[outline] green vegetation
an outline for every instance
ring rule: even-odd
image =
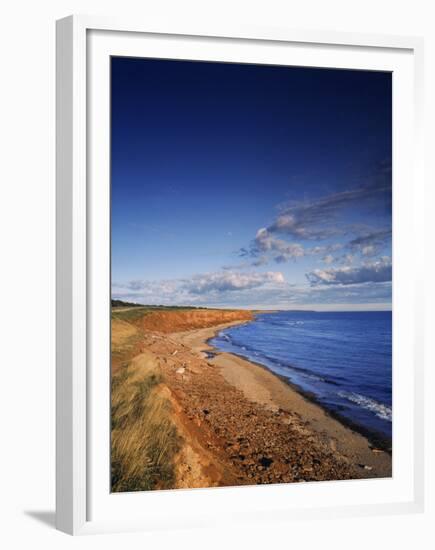
[[[116,319],[126,321],[132,321],[140,318],[150,313],[152,311],[148,307],[144,306],[139,307],[129,308],[112,309],[112,319]]]
[[[206,308],[202,308],[187,306],[174,306],[152,305],[144,305],[124,306],[118,306],[114,307],[112,302],[112,319],[117,319],[127,321],[132,321],[140,318],[150,313],[157,311],[178,311],[201,310],[210,309]]]
[[[127,302],[120,300],[113,299],[112,298],[111,303],[112,308],[117,307],[143,307],[143,305],[132,302]]]

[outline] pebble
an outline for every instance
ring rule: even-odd
[[[237,479],[241,479],[251,483],[269,483],[334,479],[353,479],[364,476],[363,472],[356,476],[354,471],[331,450],[314,438],[308,429],[301,430],[302,424],[295,413],[291,415],[283,409],[275,409],[259,406],[244,398],[240,391],[225,382],[220,373],[210,362],[210,358],[200,359],[180,348],[176,350],[172,347],[173,351],[168,353],[173,356],[181,351],[181,360],[169,359],[168,363],[172,368],[162,365],[163,369],[171,377],[184,411],[191,422],[200,427],[206,448],[215,451],[222,461],[230,467]],[[207,375],[198,376],[201,367]],[[358,464],[363,470],[365,464]],[[225,450],[225,458],[220,454]],[[196,371],[197,376],[191,376]]]

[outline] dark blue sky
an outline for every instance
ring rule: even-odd
[[[114,296],[149,303],[190,303],[221,306],[298,307],[320,305],[334,309],[344,304],[354,307],[383,307],[391,302],[391,77],[390,73],[200,62],[112,58],[112,282]]]

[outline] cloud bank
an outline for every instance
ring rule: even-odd
[[[391,240],[392,234],[391,227],[390,229],[383,229],[366,233],[352,240],[348,244],[348,248],[352,251],[361,253],[364,256],[369,256],[377,253],[382,246],[387,242]]]
[[[281,264],[299,258],[321,254],[332,264],[331,253],[342,248],[353,254],[368,257],[377,255],[391,240],[391,229],[372,227],[363,224],[354,216],[357,211],[359,216],[364,212],[371,217],[378,211],[383,217],[390,208],[391,198],[391,180],[388,172],[382,169],[382,180],[375,183],[328,195],[317,199],[288,203],[282,207],[279,214],[272,223],[259,229],[249,247],[240,249],[239,256],[251,259],[251,265],[257,265],[260,257],[262,265],[272,260]],[[325,245],[323,241],[330,241]]]
[[[114,283],[112,289],[113,298],[145,304],[180,305],[189,305],[215,307],[279,308],[288,309],[309,307],[313,308],[336,304],[385,304],[391,300],[391,281],[379,282],[389,278],[381,270],[388,270],[388,262],[385,258],[382,265],[365,266],[364,270],[359,269],[336,269],[318,270],[309,274],[311,279],[309,285],[297,285],[286,281],[282,273],[273,271],[263,273],[219,272],[193,275],[189,278],[155,281],[136,280],[125,283]]]
[[[341,192],[331,194],[319,199],[292,204],[285,207],[278,217],[267,229],[269,233],[285,234],[294,238],[306,240],[321,240],[342,234],[347,229],[345,221],[340,221],[339,214],[356,206],[360,209],[385,204],[391,192],[391,185],[387,183],[383,185],[368,185]]]
[[[366,283],[377,283],[390,282],[392,278],[392,267],[391,258],[385,257],[375,262],[366,264],[359,267],[346,267],[332,268],[323,270],[317,269],[307,274],[306,276],[311,286],[324,285],[350,285]]]
[[[245,273],[227,271],[198,275],[194,275],[190,280],[181,282],[181,287],[191,293],[200,295],[212,292],[238,291],[260,287],[268,283],[284,283],[284,278],[281,272],[251,273]]]
[[[151,304],[199,304],[232,301],[231,295],[236,295],[237,299],[245,298],[248,302],[259,289],[273,292],[284,287],[286,283],[282,273],[270,271],[264,273],[227,271],[221,271],[212,273],[196,274],[189,278],[156,281],[136,280],[125,283],[114,283],[112,291],[113,295],[120,299],[129,299],[133,301]]]

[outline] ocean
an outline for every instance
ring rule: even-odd
[[[373,440],[391,445],[392,423],[392,312],[335,312],[281,311],[256,315],[255,321],[220,331],[209,343],[219,350],[233,353],[263,365],[275,373],[284,377],[330,412]]]

